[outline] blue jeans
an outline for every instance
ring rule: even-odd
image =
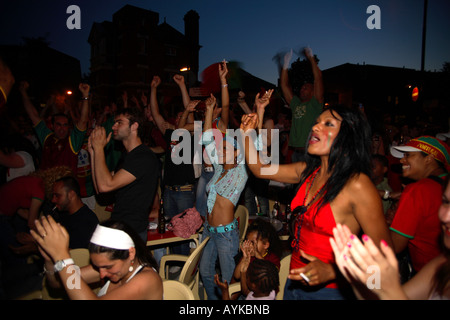
[[[220,289],[215,284],[214,277],[216,273],[216,260],[219,259],[222,281],[226,280],[229,284],[231,280],[235,269],[235,262],[234,257],[237,255],[239,247],[239,233],[238,228],[229,232],[219,233],[213,233],[204,228],[202,239],[210,237],[209,241],[206,245],[203,252],[199,267],[200,275],[209,301],[210,300],[220,300],[221,296]]]
[[[168,220],[187,209],[195,207],[195,201],[194,188],[190,191],[177,191],[164,188],[163,196],[164,214],[167,220]],[[172,247],[172,252],[176,254],[189,255],[190,251],[189,244],[190,243],[186,242],[179,245],[175,245]],[[162,256],[166,254],[166,248],[161,248],[153,250],[155,261],[159,264]]]
[[[214,175],[214,171],[210,172],[205,172],[203,166],[202,171],[202,172],[197,184],[196,197],[196,201],[195,205],[197,210],[200,214],[202,217],[206,217],[207,213],[207,198],[206,187],[208,183]]]
[[[287,279],[284,292],[283,300],[342,300],[346,299],[339,289],[329,288],[317,288],[305,286],[298,281]]]

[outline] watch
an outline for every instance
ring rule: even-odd
[[[55,265],[54,266],[55,272],[59,272],[65,268],[66,266],[75,264],[73,259],[71,258],[67,258],[69,259],[60,260],[56,261]]]
[[[390,196],[390,191],[386,190],[385,189],[385,193],[383,197],[384,200],[388,200]]]

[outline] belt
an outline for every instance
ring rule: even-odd
[[[238,223],[237,219],[234,219],[230,224],[223,226],[221,225],[216,227],[210,226],[210,225],[206,223],[205,226],[208,231],[212,233],[223,233],[231,231],[235,229],[238,229]]]
[[[166,188],[173,191],[193,191],[194,189],[194,188],[193,184],[188,184],[186,185],[181,185],[167,186],[166,184],[165,188]]]
[[[203,168],[205,172],[213,172],[214,170],[214,168],[212,167],[206,167],[206,166]]]

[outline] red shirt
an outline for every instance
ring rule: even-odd
[[[436,256],[440,254],[438,241],[441,230],[438,212],[442,199],[442,186],[437,182],[431,179],[423,179],[414,183],[408,184],[402,193],[396,213],[392,223],[390,229],[408,238],[408,247],[413,268],[418,272],[423,266]]]
[[[43,201],[45,197],[45,191],[42,179],[35,176],[21,176],[10,181],[0,187],[0,214],[9,216],[13,216],[19,208],[23,208],[27,209],[30,208],[32,198],[36,198]]]
[[[336,225],[333,213],[329,204],[324,205],[316,214],[317,205],[320,201],[315,201],[303,215],[304,215],[300,231],[300,236],[298,240],[298,251],[294,244],[291,258],[290,269],[295,269],[303,267],[307,264],[300,254],[300,250],[304,251],[306,254],[314,256],[323,262],[329,264],[335,264],[334,254],[328,238],[333,237],[333,229]],[[310,175],[302,185],[291,203],[291,208],[295,208],[302,205],[305,197],[306,185],[312,180]],[[294,237],[297,238],[300,218],[300,216],[296,219]],[[326,285],[327,288],[337,288],[336,282],[331,282]]]

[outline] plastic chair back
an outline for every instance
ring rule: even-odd
[[[280,262],[279,279],[279,283],[280,283],[279,287],[279,291],[276,296],[276,300],[283,300],[285,286],[289,272],[291,258],[291,254],[288,254],[290,255],[284,257]]]
[[[237,219],[239,227],[239,238],[242,242],[245,238],[246,232],[248,227],[249,213],[247,208],[243,205],[238,205],[235,211],[235,218]]]
[[[183,267],[180,274],[179,281],[187,285],[191,288],[194,281],[198,272],[198,268],[202,253],[204,248],[208,242],[210,238],[206,237],[190,255]]]
[[[163,291],[164,289],[163,298],[165,300],[194,300],[194,295],[191,289],[185,284],[181,282],[174,280],[164,280],[163,283]]]

